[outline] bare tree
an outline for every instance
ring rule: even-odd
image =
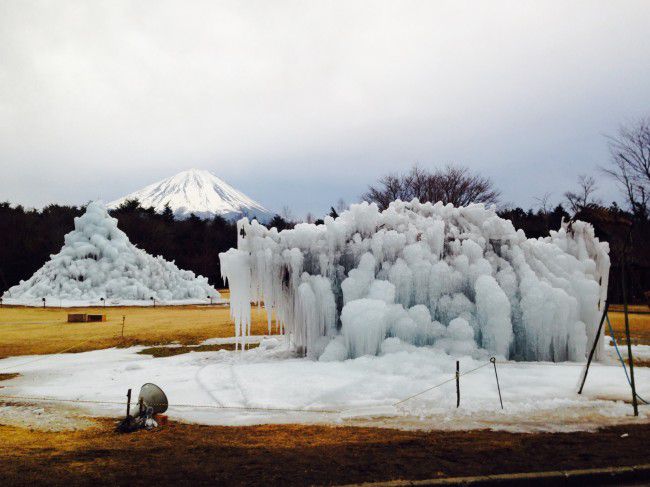
[[[339,198],[336,204],[335,209],[338,214],[342,213],[344,211],[348,208],[348,205],[343,198]]]
[[[649,215],[650,196],[650,118],[645,118],[629,126],[621,126],[616,136],[608,136],[611,159],[610,166],[602,170],[618,182],[625,194],[629,207],[633,214],[643,219],[647,219]]]
[[[314,223],[316,219],[312,212],[308,212],[305,217],[305,222],[308,223]]]
[[[537,201],[540,207],[538,211],[538,215],[542,217],[546,230],[549,231],[550,229],[550,215],[552,211],[552,207],[550,201],[552,193],[550,192],[545,192],[542,196],[538,197],[534,197],[534,200]]]
[[[594,195],[597,189],[596,181],[593,177],[585,175],[580,175],[578,178],[578,183],[579,189],[575,192],[571,191],[567,191],[564,195],[568,203],[569,207],[574,214],[580,210],[588,207],[592,207],[600,204],[600,201],[595,198]]]
[[[539,210],[542,214],[547,215],[552,211],[552,206],[550,200],[552,193],[550,192],[546,192],[541,196],[532,198],[539,204]]]
[[[283,207],[280,215],[285,221],[290,222],[294,222],[295,218],[293,213],[291,209],[288,205],[284,205]]]
[[[471,172],[468,168],[459,166],[449,165],[442,169],[438,169],[432,172],[415,165],[407,174],[389,174],[380,178],[377,184],[369,187],[367,192],[361,196],[364,201],[376,202],[381,209],[386,209],[391,202],[396,200],[409,201],[416,197],[422,202],[436,202],[451,203],[456,206],[465,206],[471,203],[497,204],[501,193],[493,185],[490,179]]]

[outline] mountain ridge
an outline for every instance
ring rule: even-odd
[[[200,169],[191,169],[177,173],[170,177],[148,185],[143,188],[108,203],[107,208],[115,208],[130,199],[137,199],[143,207],[152,207],[158,212],[162,212],[168,203],[176,218],[187,218],[192,214],[202,218],[211,218],[218,215],[232,221],[242,217],[255,218],[264,223],[273,218],[274,214],[257,202],[208,171]]]

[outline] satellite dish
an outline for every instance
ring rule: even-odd
[[[152,383],[146,383],[141,388],[138,399],[138,403],[142,403],[144,411],[148,411],[151,407],[151,414],[159,414],[165,412],[168,408],[168,400],[166,395],[160,387]]]

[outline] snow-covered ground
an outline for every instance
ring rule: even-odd
[[[242,425],[266,423],[297,423],[361,424],[424,429],[457,429],[488,428],[519,431],[564,431],[592,429],[596,427],[632,421],[629,389],[622,369],[614,360],[610,349],[605,362],[596,364],[591,368],[583,396],[575,394],[583,367],[575,363],[525,362],[506,362],[497,364],[505,409],[500,408],[493,367],[489,364],[461,378],[461,407],[456,409],[455,384],[452,380],[409,401],[396,405],[399,401],[454,377],[456,358],[429,347],[396,346],[394,352],[343,361],[321,362],[295,357],[282,338],[250,337],[261,346],[244,352],[227,351],[190,353],[164,358],[154,358],[136,353],[144,348],[112,349],[73,354],[11,357],[0,361],[0,372],[18,372],[22,376],[1,383],[0,396],[43,397],[99,402],[61,403],[62,410],[75,406],[81,412],[96,416],[117,416],[123,413],[126,390],[131,387],[136,395],[142,383],[153,382],[165,389],[171,404],[168,414],[174,419],[206,424]],[[650,396],[650,368],[639,367],[635,370],[639,395]],[[460,357],[461,374],[487,362],[468,357]],[[650,416],[649,406],[641,406],[641,421],[647,421]],[[44,407],[57,408],[56,403],[34,402]],[[229,339],[214,339],[206,343],[228,343]],[[0,407],[1,422],[10,409]],[[641,356],[648,350],[636,348]]]

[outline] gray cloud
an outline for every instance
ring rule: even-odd
[[[1,0],[0,5],[0,199],[37,207],[49,202],[81,203],[94,198],[109,200],[191,166],[209,169],[273,210],[289,203],[299,215],[309,210],[321,214],[340,197],[352,201],[378,176],[390,170],[405,170],[415,161],[427,167],[452,162],[463,163],[492,177],[510,202],[526,206],[534,205],[533,197],[551,190],[556,201],[581,173],[592,173],[608,159],[603,133],[612,133],[618,124],[650,113],[650,58],[647,45],[650,5],[646,1],[596,2],[426,2],[297,2],[24,1]],[[600,178],[600,195],[606,202],[618,197],[611,182]]]

